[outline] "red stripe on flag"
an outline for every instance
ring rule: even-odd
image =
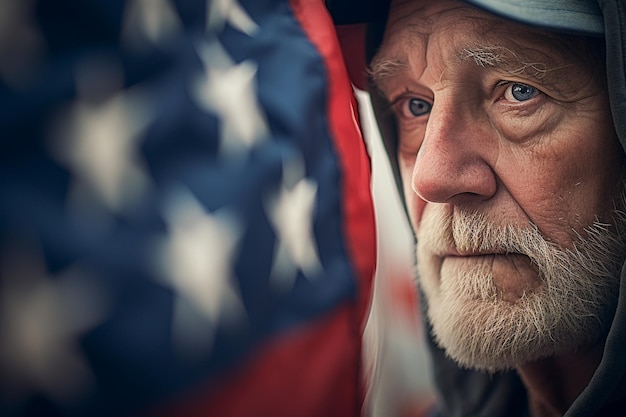
[[[354,401],[362,396],[356,378],[360,365],[355,359],[360,349],[360,340],[353,336],[353,314],[352,307],[345,305],[311,325],[301,327],[275,338],[248,358],[226,372],[213,378],[212,382],[186,392],[167,404],[162,404],[147,415],[154,417],[360,417],[361,401]]]
[[[341,171],[344,230],[350,258],[356,267],[360,285],[359,292],[359,309],[355,311],[357,320],[362,322],[370,302],[372,281],[376,263],[376,236],[373,203],[371,193],[371,162],[368,156],[362,136],[358,117],[357,104],[333,23],[322,0],[290,0],[295,16],[300,22],[303,29],[322,57],[328,73],[329,90],[328,117]]]
[[[303,29],[322,57],[327,70],[329,87],[328,96],[328,116],[332,138],[338,155],[342,181],[341,187],[342,191],[344,230],[349,257],[355,267],[358,280],[357,303],[352,311],[354,339],[358,341],[358,349],[354,353],[353,360],[360,361],[357,365],[359,373],[355,382],[361,384],[359,408],[364,396],[361,356],[362,350],[361,339],[371,299],[372,287],[376,263],[376,240],[375,221],[371,190],[371,162],[367,153],[360,128],[357,103],[334,25],[322,0],[289,0],[292,8]]]

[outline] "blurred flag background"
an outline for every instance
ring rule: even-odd
[[[360,416],[365,392],[361,343],[376,260],[374,218],[370,189],[370,165],[360,133],[355,100],[334,33],[333,24],[321,0],[1,0],[0,13],[0,416],[124,416],[128,415],[191,416]]]

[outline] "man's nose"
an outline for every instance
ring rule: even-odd
[[[452,203],[474,199],[487,200],[495,194],[497,185],[496,176],[489,162],[489,156],[497,152],[497,140],[490,124],[482,119],[477,112],[447,99],[436,101],[431,110],[422,143],[415,162],[412,181],[413,189],[421,199],[429,202]]]

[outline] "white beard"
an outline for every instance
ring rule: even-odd
[[[610,325],[616,306],[620,280],[619,273],[626,256],[626,212],[616,211],[614,224],[610,225],[596,223],[584,230],[585,238],[579,236],[572,249],[562,250],[544,240],[536,227],[520,228],[497,226],[482,216],[456,208],[453,213],[446,211],[442,205],[425,212],[421,220],[417,251],[417,270],[421,286],[428,302],[428,314],[436,341],[450,357],[464,367],[492,371],[511,369],[521,364],[593,344],[603,337]],[[452,247],[460,251],[518,254],[516,258],[528,257],[538,274],[535,278],[537,285],[530,286],[515,300],[504,299],[494,282],[493,265],[489,260],[473,263],[471,268],[463,267],[463,263],[443,262],[439,255]]]

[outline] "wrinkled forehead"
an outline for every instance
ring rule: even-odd
[[[391,3],[388,21],[383,41],[386,47],[390,47],[389,41],[393,39],[393,44],[404,41],[426,40],[430,35],[437,33],[465,38],[495,43],[505,43],[510,40],[523,45],[536,45],[546,43],[546,47],[550,47],[553,41],[558,40],[560,36],[544,30],[537,29],[501,18],[467,4],[458,0],[396,0]]]
[[[492,17],[485,13],[458,0],[392,0],[390,4],[386,33],[390,34],[409,25],[419,26],[423,32],[428,33],[436,26],[450,23],[451,16],[465,15],[469,18]]]
[[[382,44],[380,50],[387,58],[404,56],[408,51],[412,53],[425,50],[428,43],[433,34],[442,33],[457,37],[461,34],[463,38],[467,39],[473,36],[482,38],[483,30],[493,25],[492,19],[477,10],[462,3],[449,1],[405,0],[397,0],[392,2]]]
[[[532,71],[543,68],[550,71],[535,74],[542,77],[552,74],[559,78],[565,76],[568,71],[594,71],[583,48],[582,38],[554,33],[509,21],[456,0],[397,0],[392,2],[389,17],[382,44],[370,67],[374,69],[373,78],[377,81],[388,76],[393,76],[396,72],[413,66],[412,60],[427,60],[426,54],[428,49],[433,53],[443,53],[443,48],[438,47],[437,42],[445,42],[453,47],[445,48],[446,58],[450,64],[465,61],[470,57],[479,65],[493,65],[506,72],[517,72],[521,68],[528,68]]]

